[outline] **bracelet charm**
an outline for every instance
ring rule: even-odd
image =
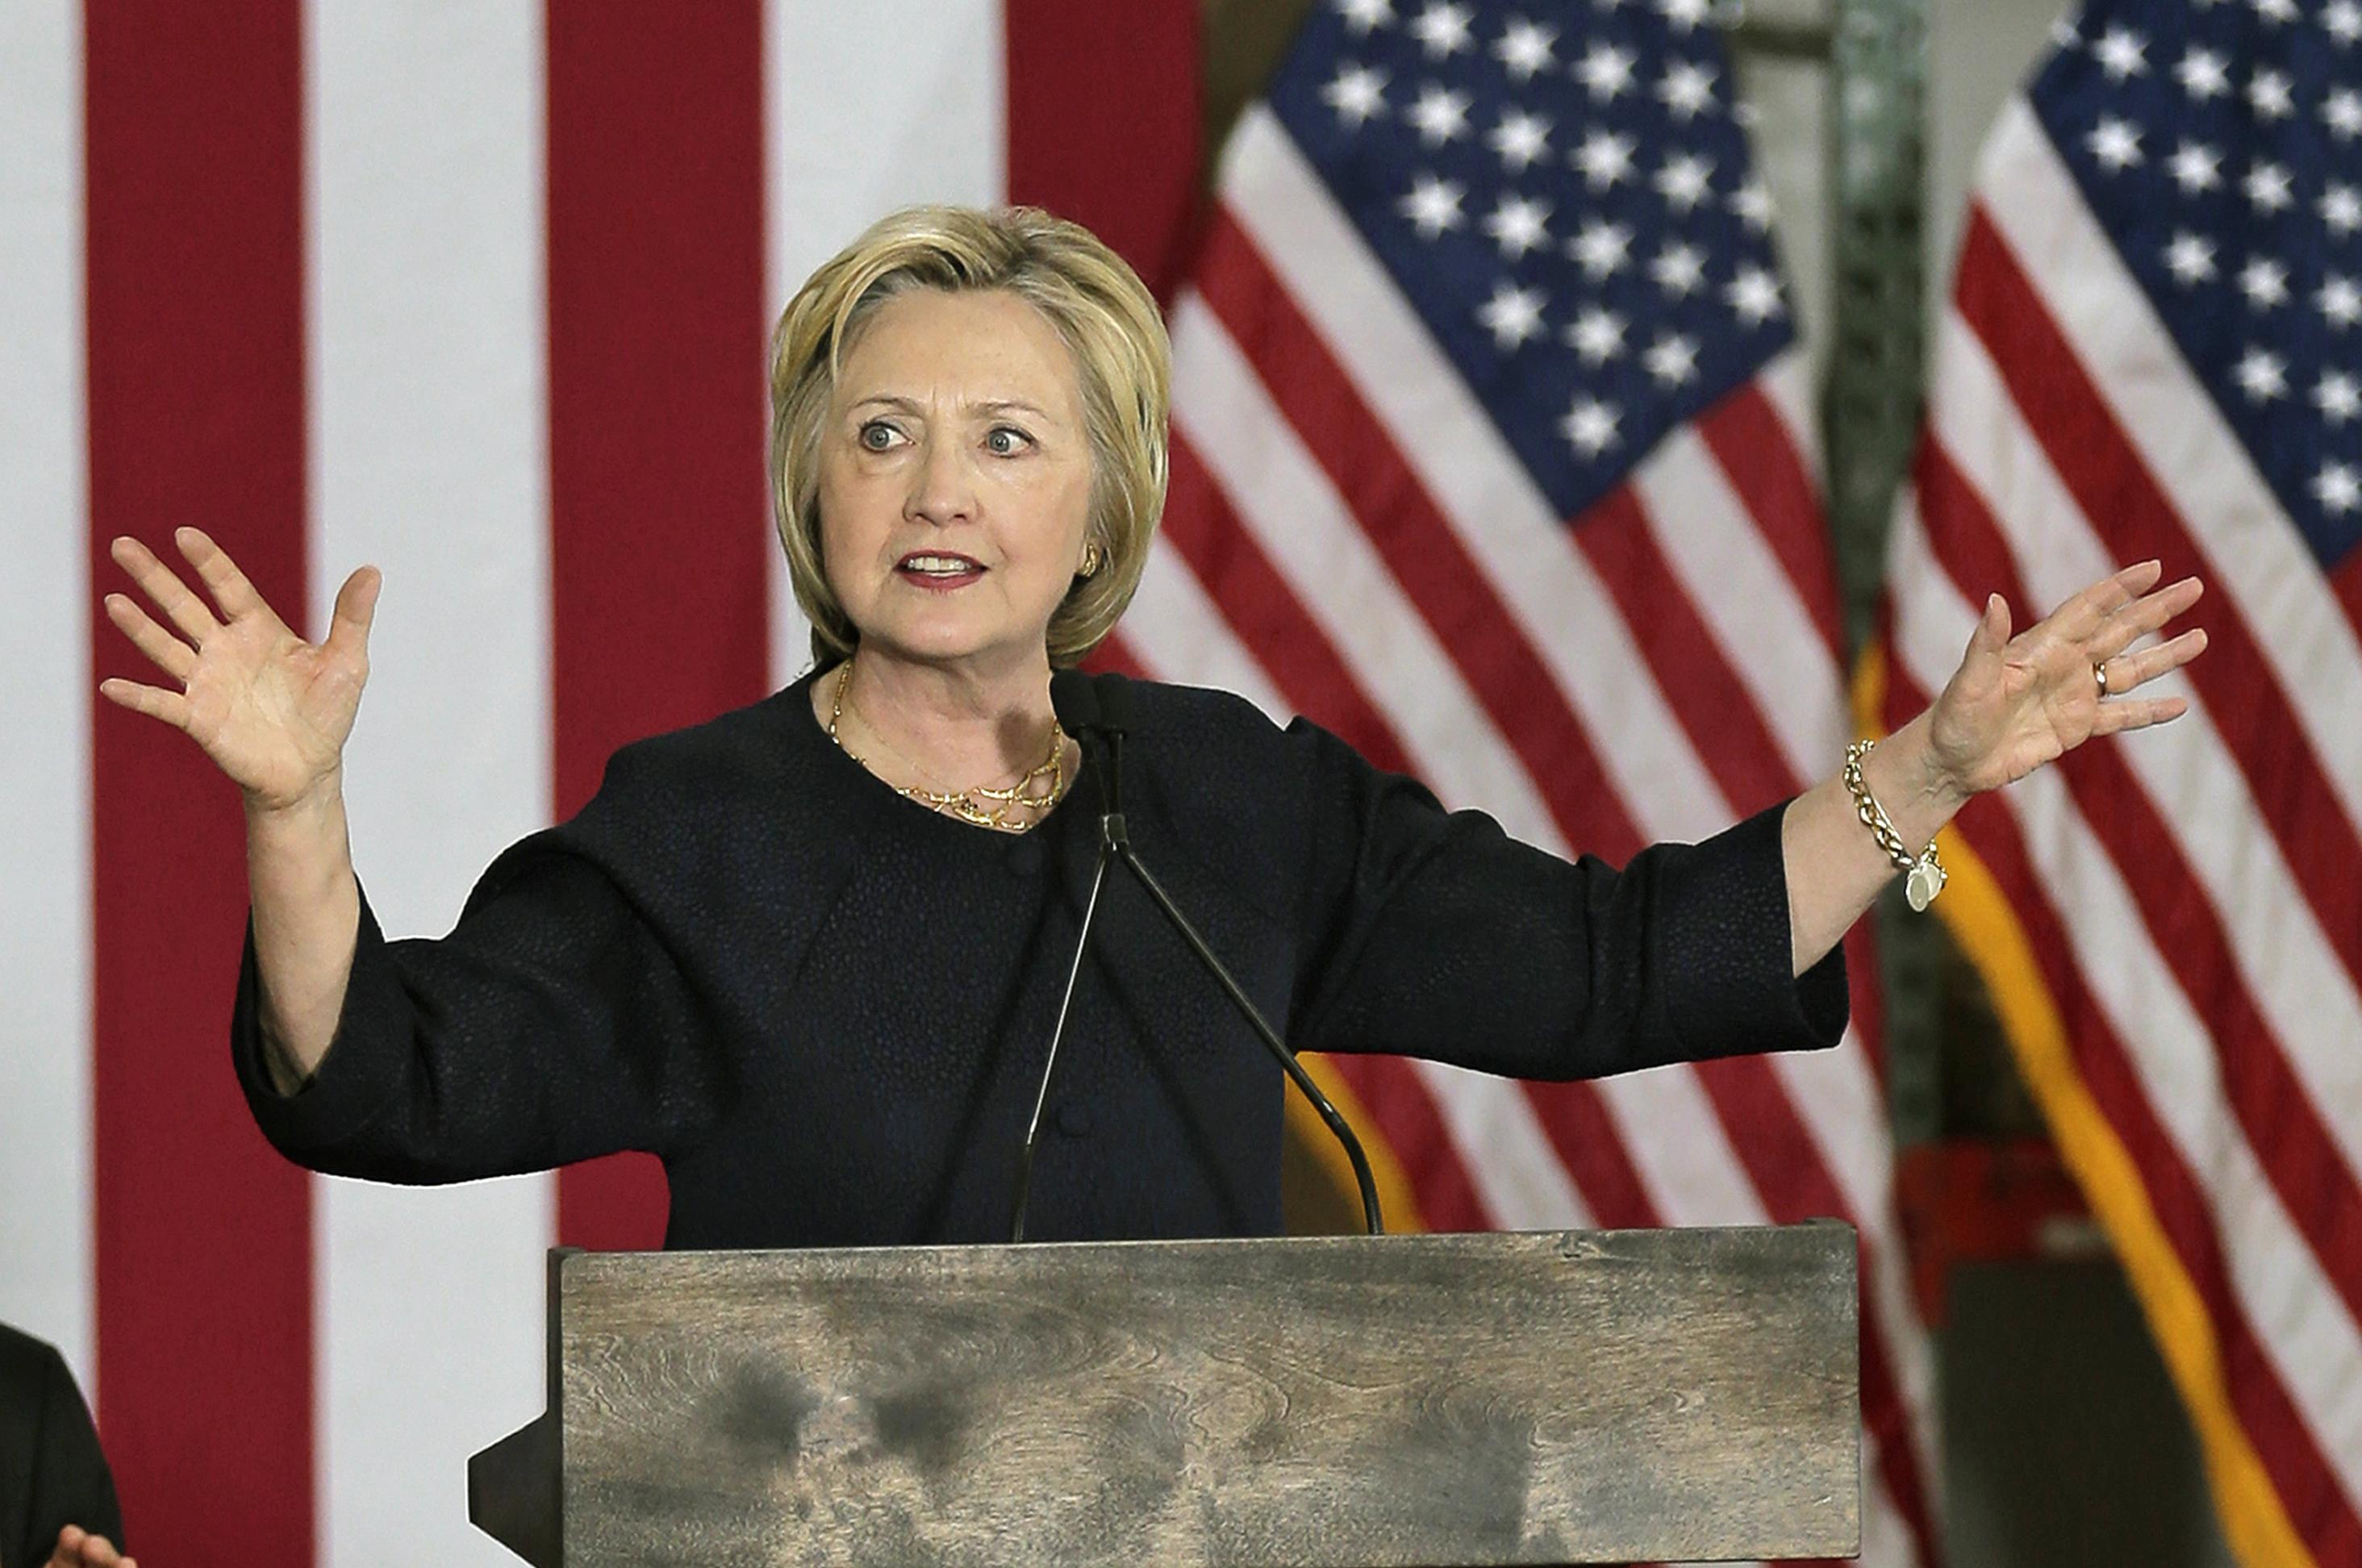
[[[1869,791],[1861,765],[1875,742],[1860,739],[1848,746],[1842,778],[1855,803],[1857,814],[1897,868],[1907,873],[1904,889],[1907,903],[1915,911],[1924,911],[1943,889],[1948,878],[1932,840],[1919,856],[1913,857],[1884,812]]]

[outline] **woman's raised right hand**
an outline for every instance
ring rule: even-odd
[[[101,682],[100,693],[118,704],[162,721],[188,734],[245,793],[250,810],[295,807],[341,787],[341,756],[368,674],[367,639],[382,579],[376,568],[363,566],[348,579],[337,594],[329,635],[322,644],[313,645],[289,628],[219,546],[195,527],[176,529],[173,540],[212,596],[211,607],[146,547],[129,536],[116,537],[109,552],[167,619],[177,636],[125,593],[107,594],[104,602],[109,620],[180,689],[174,690],[113,678]]]

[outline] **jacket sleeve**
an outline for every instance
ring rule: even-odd
[[[1299,721],[1297,737],[1311,747],[1307,926],[1295,1041],[1301,1049],[1402,1054],[1529,1079],[1584,1078],[1737,1054],[1833,1046],[1843,1032],[1849,1010],[1842,945],[1795,977],[1781,834],[1783,801],[1700,843],[1651,845],[1619,870],[1587,854],[1572,862],[1511,839],[1482,812],[1448,812],[1417,782],[1374,768],[1341,741]]]
[[[386,940],[363,889],[355,956],[337,1028],[317,1072],[293,1095],[279,1094],[262,1060],[256,954],[249,916],[232,1022],[235,1069],[260,1130],[284,1155],[316,1171],[386,1181],[430,1184],[540,1169],[629,1148],[667,1154],[711,1126],[724,1090],[713,1021],[665,936],[571,825],[535,834],[502,854],[477,884],[451,933],[440,939]],[[629,748],[612,766],[594,810],[610,809]]]
[[[0,1563],[47,1564],[60,1531],[68,1524],[107,1536],[120,1550],[126,1546],[116,1489],[88,1408],[63,1360],[52,1346],[9,1331],[0,1350],[0,1388],[14,1408],[0,1417],[0,1485],[22,1485],[22,1495],[0,1499],[0,1520],[15,1520],[14,1526],[0,1524]]]

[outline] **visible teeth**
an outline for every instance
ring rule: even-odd
[[[975,569],[973,563],[960,558],[929,556],[915,556],[905,559],[901,564],[904,569],[936,575],[956,575]]]

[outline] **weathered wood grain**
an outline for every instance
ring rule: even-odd
[[[1851,1555],[1859,1539],[1854,1234],[1841,1224],[1788,1228],[719,1253],[565,1254],[553,1261],[554,1419],[561,1435],[563,1557],[568,1564],[712,1562],[801,1564],[1473,1564]]]

